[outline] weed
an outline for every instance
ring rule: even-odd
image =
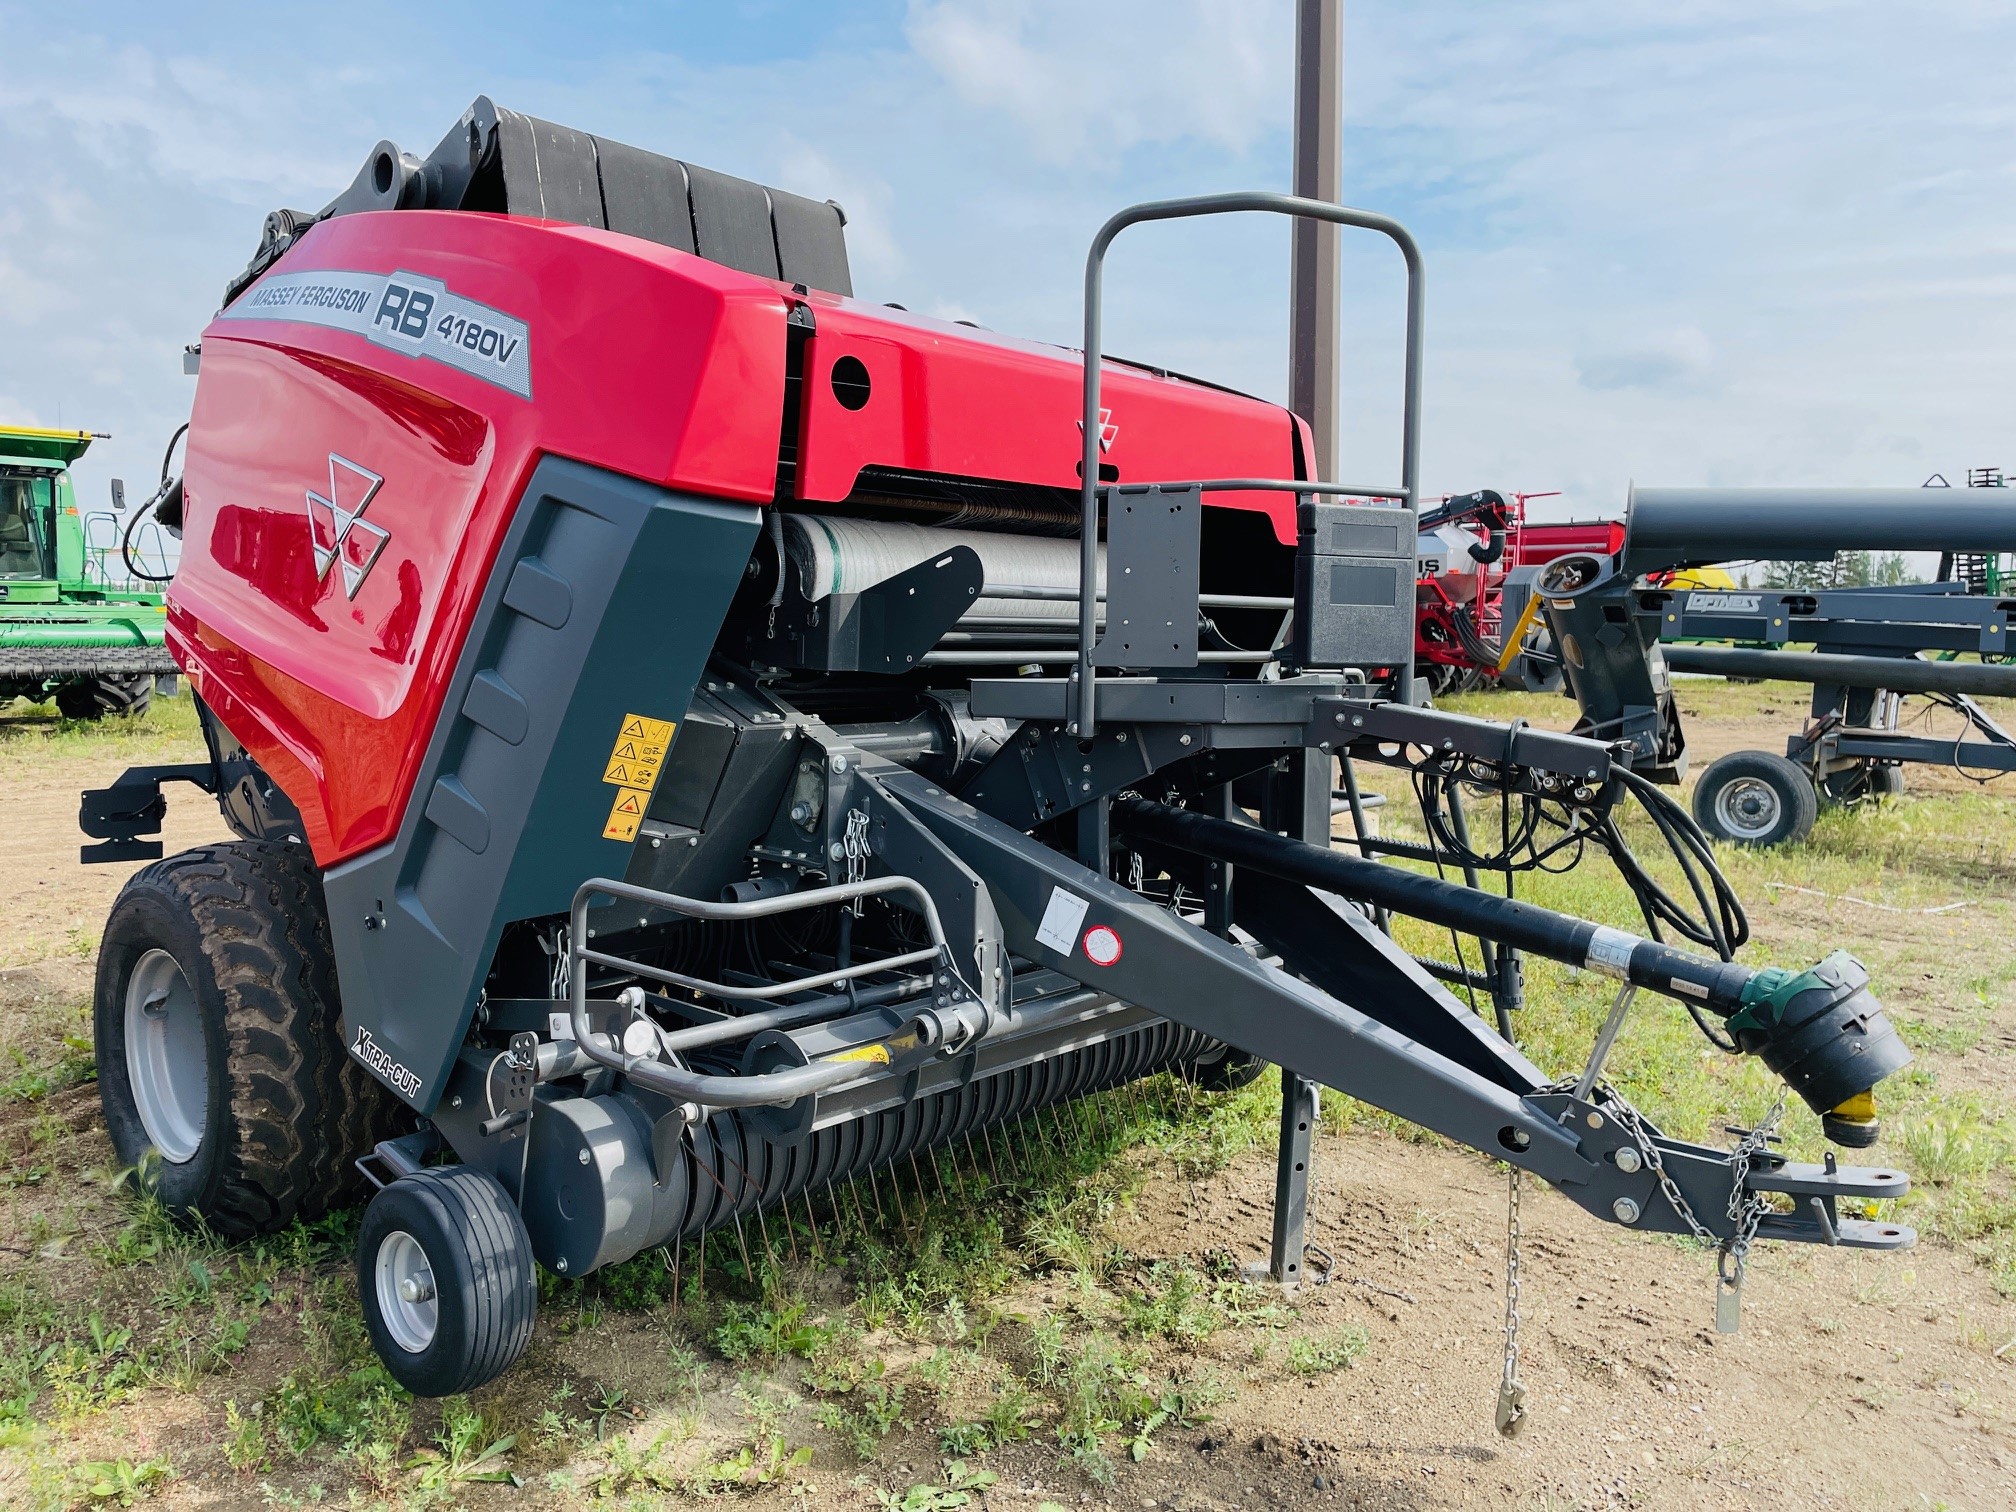
[[[1033,1432],[1040,1401],[1012,1371],[1004,1370],[1004,1380],[996,1385],[981,1416],[976,1419],[946,1426],[939,1433],[941,1449],[948,1454],[963,1456],[1026,1441]]]
[[[16,1073],[0,1081],[0,1106],[18,1102],[34,1102],[96,1078],[94,1045],[90,1039],[66,1034],[61,1040],[62,1052],[52,1065],[31,1065],[20,1049],[10,1049],[9,1055],[17,1068]]]
[[[484,1418],[470,1410],[466,1398],[451,1398],[444,1404],[442,1429],[435,1438],[433,1447],[420,1449],[406,1462],[404,1468],[415,1473],[416,1483],[423,1492],[440,1492],[465,1483],[522,1484],[503,1462],[517,1441],[514,1433],[491,1439]]]
[[[806,1321],[807,1306],[804,1302],[752,1303],[729,1301],[722,1304],[721,1322],[710,1332],[709,1341],[724,1358],[739,1365],[758,1360],[779,1361],[788,1356],[810,1359],[822,1353],[844,1336],[844,1324],[825,1318]]]
[[[846,1402],[829,1402],[822,1406],[818,1419],[822,1427],[833,1433],[850,1447],[858,1459],[865,1462],[875,1458],[884,1439],[898,1428],[910,1426],[904,1414],[905,1390],[903,1385],[883,1380],[884,1363],[877,1359],[870,1367],[872,1374]]]
[[[1147,1269],[1142,1290],[1132,1292],[1123,1299],[1123,1332],[1138,1337],[1160,1338],[1184,1344],[1197,1344],[1224,1328],[1230,1320],[1208,1278],[1182,1261],[1157,1261]]]
[[[150,1497],[175,1474],[170,1461],[164,1456],[135,1462],[125,1459],[82,1463],[72,1468],[72,1480],[78,1493],[95,1505],[117,1505],[127,1507]]]
[[[954,1458],[944,1466],[943,1482],[918,1484],[901,1494],[885,1490],[876,1490],[877,1506],[887,1512],[952,1512],[974,1504],[974,1493],[986,1491],[998,1481],[998,1476],[990,1471],[969,1469],[963,1460]]]
[[[674,1392],[697,1403],[701,1395],[708,1364],[697,1354],[683,1343],[676,1342],[669,1347],[667,1355],[667,1370],[669,1382]]]
[[[1352,1366],[1369,1345],[1369,1337],[1363,1329],[1355,1326],[1345,1326],[1321,1335],[1293,1337],[1289,1340],[1286,1359],[1289,1372],[1306,1378],[1330,1373]]]

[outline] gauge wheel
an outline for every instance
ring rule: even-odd
[[[531,1241],[516,1207],[495,1177],[466,1165],[424,1169],[391,1182],[372,1197],[361,1226],[356,1268],[360,1307],[374,1348],[393,1379],[417,1396],[438,1397],[469,1391],[498,1377],[522,1355],[530,1339],[536,1314],[537,1285]]]
[[[1720,758],[1706,769],[1695,788],[1692,807],[1695,818],[1712,838],[1759,849],[1798,841],[1809,835],[1818,815],[1818,794],[1806,771],[1785,757],[1762,751],[1739,751]]]

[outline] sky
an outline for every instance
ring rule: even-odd
[[[159,4],[0,3],[0,419],[111,431],[77,470],[82,502],[101,507],[114,474],[144,498],[194,391],[180,364],[274,207],[320,208],[384,137],[424,156],[474,97],[844,205],[857,294],[1074,345],[1086,243],[1109,212],[1165,194],[1289,186],[1292,41],[1288,0],[664,0],[655,4]],[[1828,4],[1810,0],[1356,0],[1346,5],[1344,200],[1400,218],[1422,243],[1428,276],[1423,486],[1565,493],[1536,511],[1586,518],[1620,513],[1629,485],[1904,485],[2016,459],[2008,429],[2016,379],[2016,6],[1979,0]],[[1286,393],[1287,231],[1272,217],[1131,230],[1108,261],[1108,349],[1281,399]],[[1350,236],[1344,245],[1344,478],[1381,482],[1397,473],[1402,280],[1384,241]]]

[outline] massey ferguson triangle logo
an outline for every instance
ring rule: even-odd
[[[306,508],[318,581],[326,580],[332,564],[340,564],[347,599],[353,599],[389,539],[389,531],[361,517],[383,483],[382,476],[333,452],[328,453],[329,489],[327,497],[311,489],[306,491]]]
[[[1099,440],[1099,450],[1103,454],[1109,451],[1117,438],[1117,424],[1112,422],[1112,409],[1102,407],[1099,412],[1100,427]],[[1083,433],[1084,423],[1082,416],[1077,422],[1078,429]]]

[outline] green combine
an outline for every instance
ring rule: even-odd
[[[62,716],[90,719],[145,710],[157,679],[177,671],[164,643],[163,595],[134,582],[116,534],[102,545],[88,540],[68,469],[96,439],[91,432],[0,426],[0,703],[20,697],[39,702],[53,698]]]

